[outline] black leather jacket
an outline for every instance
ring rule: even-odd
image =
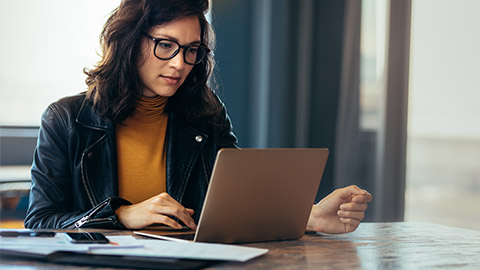
[[[116,142],[114,124],[96,114],[91,103],[85,97],[84,93],[75,96],[64,98],[50,105],[42,116],[37,145],[31,170],[32,184],[27,214],[25,221],[25,228],[73,228],[78,227],[123,228],[114,212],[120,205],[131,204],[118,196]],[[198,221],[217,151],[222,148],[236,147],[237,140],[232,131],[230,120],[224,109],[216,124],[208,124],[206,120],[190,125],[173,112],[169,114],[166,138],[166,177],[167,193],[184,206],[195,210],[194,220]]]

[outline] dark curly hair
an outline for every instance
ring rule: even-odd
[[[93,101],[94,107],[98,114],[115,122],[120,123],[132,114],[139,98],[142,94],[142,83],[138,72],[137,61],[140,54],[140,48],[142,33],[147,32],[154,26],[161,25],[186,16],[197,16],[199,20],[201,29],[201,42],[213,49],[215,42],[215,38],[212,28],[204,16],[209,8],[209,0],[123,0],[119,6],[112,13],[106,22],[100,36],[100,41],[102,48],[102,58],[93,69],[83,69],[87,76],[86,83],[88,87],[87,98]],[[212,118],[220,113],[222,106],[214,92],[209,86],[209,82],[214,66],[213,55],[209,54],[200,63],[195,65],[186,79],[175,94],[169,98],[166,108],[167,111],[174,111],[180,114],[184,119],[194,119],[200,117],[207,117]]]

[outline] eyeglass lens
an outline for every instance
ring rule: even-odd
[[[160,40],[157,44],[155,50],[155,54],[158,58],[165,59],[170,59],[174,57],[180,49],[180,45],[175,42],[168,40]],[[193,46],[184,47],[184,61],[188,64],[195,64],[199,63],[203,59],[206,54],[206,49],[200,46],[192,45]]]

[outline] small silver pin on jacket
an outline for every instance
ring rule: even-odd
[[[195,141],[200,143],[201,142],[203,141],[203,137],[201,135],[197,135],[195,138]]]

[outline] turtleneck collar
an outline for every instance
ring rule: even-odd
[[[151,97],[141,96],[137,103],[137,105],[133,117],[139,120],[146,121],[150,122],[151,121],[159,120],[165,117],[164,112],[168,97],[159,96]]]

